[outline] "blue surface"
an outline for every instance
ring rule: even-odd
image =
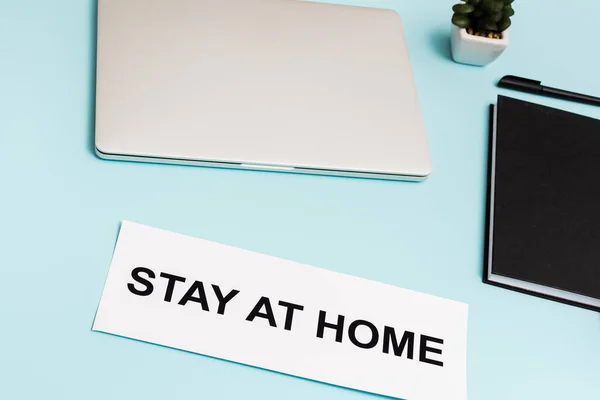
[[[448,41],[452,0],[355,1],[351,4],[393,8],[402,15],[434,165],[430,179],[420,184],[102,161],[93,154],[95,2],[90,0],[0,0],[0,369],[0,399],[356,399],[368,399],[374,396],[90,331],[105,280],[120,221],[126,219],[469,303],[468,377],[469,399],[600,399],[600,316],[596,313],[481,284],[487,130],[487,107],[499,92],[600,118],[600,109],[498,90],[494,85],[502,75],[511,73],[544,80],[545,84],[600,95],[600,56],[597,32],[600,1],[517,0],[509,50],[487,69],[457,65],[450,60]]]

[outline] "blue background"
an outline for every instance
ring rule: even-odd
[[[510,47],[496,63],[483,69],[452,63],[448,43],[452,0],[351,1],[346,3],[396,9],[402,16],[435,169],[429,180],[421,184],[103,161],[93,155],[95,16],[94,0],[0,0],[0,399],[312,399],[369,399],[375,396],[90,331],[105,280],[120,222],[125,219],[469,303],[470,307],[468,342],[468,399],[600,399],[600,314],[481,284],[482,266],[488,105],[501,93],[600,118],[600,109],[500,90],[494,84],[505,73],[541,79],[548,85],[600,95],[599,1],[516,0]]]

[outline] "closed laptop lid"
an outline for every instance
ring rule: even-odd
[[[431,169],[429,153],[400,18],[393,10],[314,3],[292,0],[99,0],[98,9],[96,105],[96,148],[106,154],[173,159],[227,162],[426,177]]]

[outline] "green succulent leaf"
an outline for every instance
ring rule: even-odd
[[[498,27],[495,21],[491,20],[487,20],[489,21],[485,21],[484,25],[484,29],[489,31],[496,32],[498,29]]]
[[[481,6],[481,10],[485,12],[491,12],[493,7],[494,7],[494,1],[496,0],[483,0]]]
[[[483,16],[484,14],[485,13],[481,10],[476,9],[471,15],[471,16],[475,18],[479,18]]]
[[[504,15],[503,16],[503,12],[495,12],[490,15],[490,17],[494,22],[498,22],[503,19]]]
[[[482,0],[468,0],[468,4],[475,6],[476,6],[480,5]]]
[[[504,18],[497,24],[498,33],[499,32],[503,32],[510,27],[511,23],[511,19],[508,17]]]
[[[495,32],[497,31],[497,26],[496,22],[492,19],[491,19],[487,17],[486,18],[480,19],[476,22],[476,28],[477,30],[481,30]]]
[[[494,13],[502,10],[505,5],[504,4],[503,0],[483,0],[482,7],[483,11],[487,13],[488,14]]]
[[[503,0],[504,5],[508,5],[512,4],[514,0]]]
[[[468,4],[456,4],[452,8],[455,13],[465,15],[470,13],[474,11],[475,9],[474,5]]]
[[[505,5],[503,1],[504,0],[496,0],[494,3],[494,8],[493,12],[501,12]]]
[[[471,21],[469,17],[465,15],[455,13],[452,18],[452,23],[457,26],[461,28],[467,28],[471,25]]]
[[[509,5],[504,7],[503,12],[504,17],[507,18],[512,16],[516,13],[515,12],[511,5]]]

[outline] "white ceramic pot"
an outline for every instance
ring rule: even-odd
[[[483,66],[487,65],[496,60],[508,46],[509,42],[508,33],[509,29],[503,32],[500,39],[494,39],[472,35],[468,34],[465,29],[461,29],[452,23],[451,40],[452,57],[456,62],[470,65]]]

